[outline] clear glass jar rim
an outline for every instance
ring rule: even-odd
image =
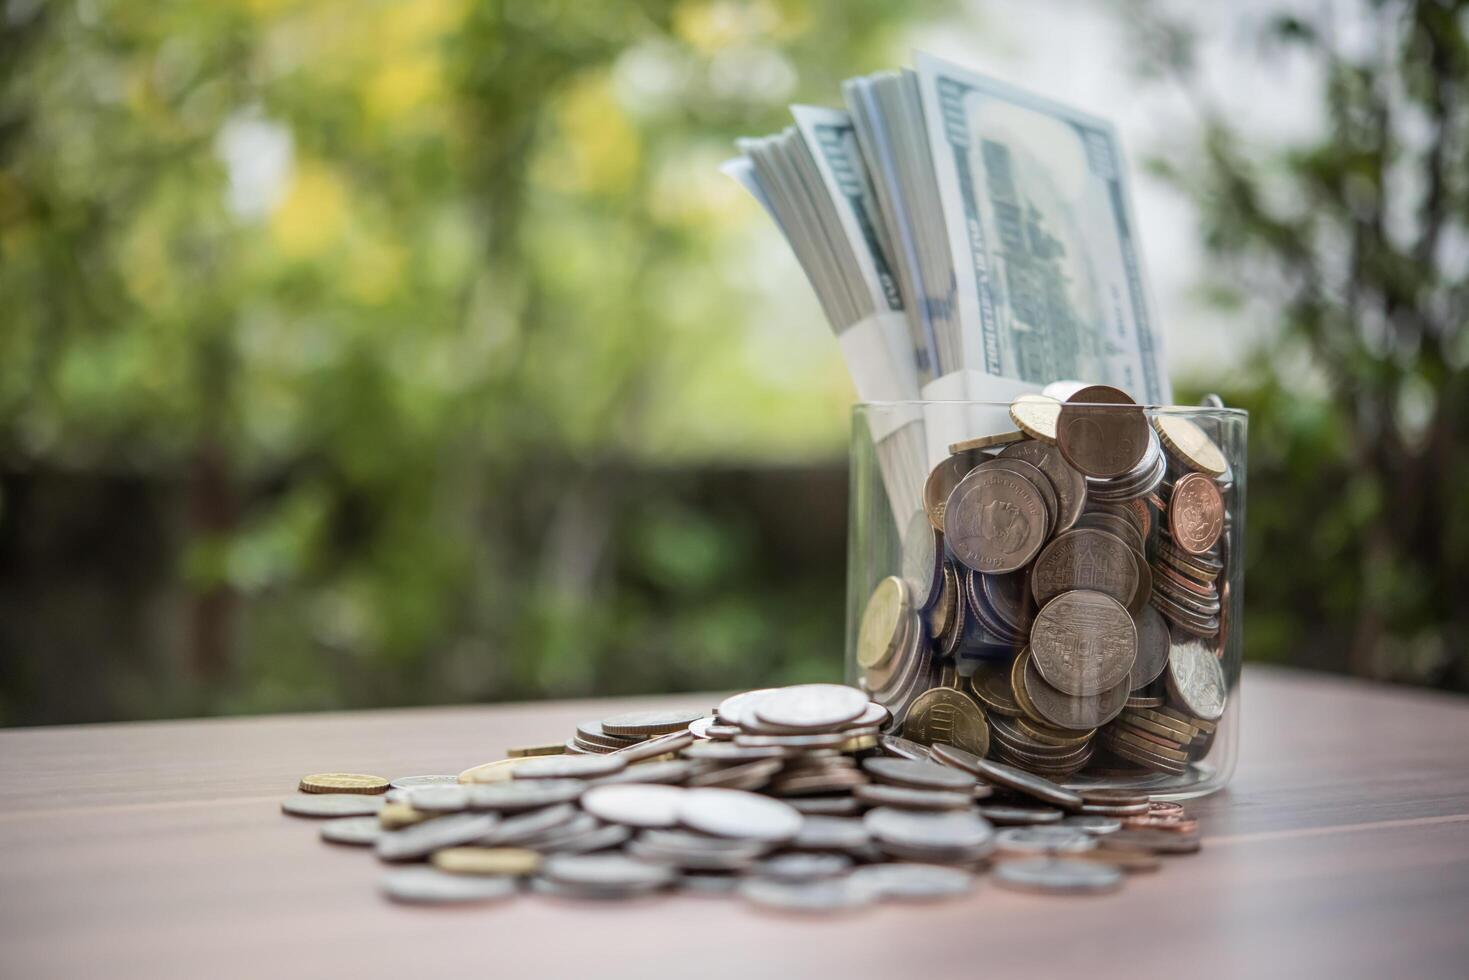
[[[1114,403],[1085,403],[1067,402],[1061,404],[1081,408],[1115,409],[1135,407],[1152,414],[1192,415],[1248,419],[1248,410],[1239,408],[1219,408],[1204,406],[1159,405],[1145,404],[1125,406]],[[1012,401],[962,400],[937,400],[860,401],[853,403],[853,412],[869,409],[923,408],[933,406],[979,407],[1009,409]]]

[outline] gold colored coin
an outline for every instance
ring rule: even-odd
[[[878,736],[873,734],[866,734],[850,738],[837,747],[839,752],[852,753],[866,751],[876,747],[878,740]]]
[[[938,743],[948,744],[983,758],[988,750],[990,738],[989,727],[982,709],[970,696],[954,688],[938,687],[926,691],[913,702],[903,726],[904,737],[922,744],[931,745]]]
[[[513,747],[507,750],[507,755],[511,758],[522,758],[561,754],[565,752],[565,743],[553,743],[555,744],[532,745]]]
[[[308,793],[339,793],[371,795],[385,793],[389,787],[389,781],[380,777],[369,775],[345,773],[321,773],[303,776],[299,784],[300,791]]]
[[[505,847],[483,847],[463,846],[443,849],[435,852],[431,858],[431,863],[440,870],[454,874],[523,876],[532,874],[539,868],[542,857],[535,851],[523,848]]]
[[[862,617],[857,640],[858,664],[865,670],[879,666],[888,660],[900,644],[905,615],[910,606],[907,585],[901,578],[890,576],[880,581],[870,597]]]
[[[990,712],[1014,718],[1022,712],[1016,701],[1009,684],[1008,674],[1000,669],[982,664],[968,680],[969,692]]]
[[[976,437],[950,444],[949,451],[951,455],[956,455],[979,449],[1019,442],[1032,437],[1021,431],[1017,430]]]
[[[397,802],[385,804],[378,812],[379,823],[383,828],[391,830],[399,829],[421,823],[438,815],[432,812],[415,810],[409,803]]]
[[[461,772],[458,776],[458,783],[492,783],[505,781],[510,779],[516,766],[527,760],[523,758],[508,758],[479,765]]]
[[[1010,405],[1010,416],[1019,429],[1032,438],[1048,444],[1055,444],[1057,439],[1057,425],[1060,416],[1061,402],[1044,394],[1027,393],[1019,396]]]
[[[1028,719],[1036,724],[1048,726],[1049,722],[1033,703],[1025,689],[1023,677],[1026,663],[1031,657],[1031,650],[1027,646],[1012,662],[1010,675],[1011,693],[1021,712],[1020,716]]]
[[[1192,468],[1214,477],[1222,476],[1228,469],[1228,463],[1222,451],[1196,423],[1182,416],[1167,414],[1161,414],[1154,417],[1153,424],[1166,448],[1181,461]]]

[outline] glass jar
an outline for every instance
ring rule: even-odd
[[[1072,786],[1136,789],[1162,799],[1187,799],[1221,789],[1232,775],[1237,752],[1247,412],[1225,408],[1137,406],[1113,389],[1096,389],[1072,402],[1028,394],[1013,402],[865,402],[854,407],[851,448],[846,647],[847,679],[890,709],[889,731],[926,744],[944,741]]]

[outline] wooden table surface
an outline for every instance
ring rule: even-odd
[[[727,897],[681,896],[607,905],[560,902],[538,896],[471,908],[409,908],[386,903],[373,889],[381,868],[368,852],[320,843],[314,822],[281,815],[277,805],[304,772],[335,770],[397,775],[455,771],[501,755],[506,744],[565,738],[577,721],[643,705],[712,703],[698,696],[0,731],[0,977],[424,976],[456,971],[469,976],[564,978],[733,977],[1053,977],[1469,977],[1469,701],[1251,668],[1244,679],[1241,764],[1230,790],[1189,806],[1201,816],[1205,848],[1104,897],[1051,898],[1005,892],[985,883],[967,900],[920,906],[887,906],[831,918],[794,918],[751,909]]]

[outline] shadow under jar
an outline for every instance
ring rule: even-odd
[[[1223,408],[1138,406],[1114,389],[1098,386],[1079,391],[1066,401],[1028,394],[1013,402],[865,402],[854,407],[851,450],[846,661],[847,679],[892,711],[890,730],[925,744],[946,743],[1075,787],[1135,789],[1165,800],[1200,796],[1223,788],[1232,774],[1237,752],[1247,412]]]

